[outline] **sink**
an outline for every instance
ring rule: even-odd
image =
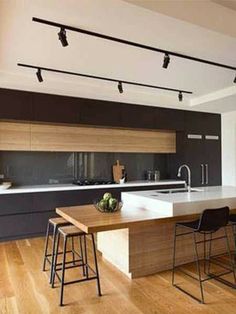
[[[188,189],[184,188],[185,189],[178,189],[162,190],[156,191],[157,194],[171,194],[180,193],[184,193],[188,192]],[[191,189],[189,193],[196,192],[202,192],[202,190],[198,189]]]

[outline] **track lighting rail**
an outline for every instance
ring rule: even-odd
[[[118,89],[120,93],[123,93],[123,88],[122,84],[126,84],[145,87],[150,88],[164,90],[174,92],[176,92],[182,95],[183,94],[191,94],[194,92],[184,90],[160,86],[141,83],[132,81],[128,81],[124,80],[111,78],[100,76],[93,75],[62,70],[58,69],[44,67],[36,65],[32,65],[20,63],[17,63],[17,65],[22,67],[35,69],[37,70],[36,75],[40,83],[41,82],[43,81],[42,75],[42,71],[45,71],[59,73],[69,75],[84,77],[94,79],[106,81],[115,82],[118,84]],[[39,75],[38,73],[40,73],[40,77]]]
[[[227,69],[236,71],[236,66],[229,65],[227,64],[219,63],[212,61],[183,54],[172,51],[170,51],[163,49],[146,45],[131,41],[115,37],[110,36],[103,34],[71,26],[55,22],[42,19],[41,18],[33,17],[32,19],[33,21],[62,29],[73,31],[87,35],[112,41],[140,48],[157,52],[162,53],[166,55],[177,57],[189,60],[206,64],[210,65]]]

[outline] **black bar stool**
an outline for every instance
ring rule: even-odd
[[[231,214],[229,218],[229,222],[232,226],[232,230],[234,238],[234,244],[236,248],[236,214]],[[236,252],[234,252],[235,257],[234,255],[235,259],[236,257]]]
[[[63,226],[70,225],[70,223],[64,219],[60,217],[56,217],[54,218],[50,218],[48,221],[47,229],[46,233],[45,246],[43,262],[43,271],[47,270],[46,269],[46,263],[48,262],[50,266],[50,278],[49,282],[51,283],[52,279],[52,273],[55,248],[56,241],[56,237],[58,230],[59,227]],[[49,237],[51,230],[52,232],[52,247],[51,249],[49,253]]]
[[[55,277],[59,278],[61,290],[60,295],[60,306],[64,305],[63,304],[64,286],[66,285],[92,280],[97,280],[98,295],[101,296],[100,280],[97,260],[95,242],[93,234],[87,234],[74,226],[65,226],[58,229],[57,239],[56,243],[55,256],[53,268],[52,287],[54,287]],[[80,244],[80,252],[74,251],[78,258],[77,260],[67,261],[66,259],[68,251],[67,250],[68,239],[78,237],[79,238]],[[82,267],[82,273],[83,275],[81,279],[70,281],[65,282],[65,273],[66,269],[73,268],[75,267]],[[95,271],[88,263],[87,243],[86,237],[91,235],[92,242],[94,262],[95,266]],[[58,254],[60,238],[61,236],[63,239],[63,254],[62,263],[58,263]],[[59,275],[59,271],[61,271],[61,276]],[[83,246],[81,243],[83,238]]]
[[[172,280],[172,285],[199,302],[204,303],[203,285],[202,284],[205,280],[215,279],[234,288],[235,288],[236,278],[234,270],[234,264],[231,255],[229,241],[226,229],[229,219],[229,207],[222,207],[224,208],[212,209],[208,209],[204,210],[199,219],[194,221],[186,222],[182,222],[176,223],[175,228],[174,242],[173,257]],[[198,277],[193,276],[179,266],[175,266],[176,252],[176,241],[178,237],[184,236],[192,234],[193,238],[193,242],[195,254],[195,259]],[[201,299],[196,297],[181,287],[175,284],[175,269],[177,268],[183,273],[188,276],[198,281],[199,281],[200,290],[201,294]],[[211,255],[212,247],[212,241],[220,240],[221,239],[225,239],[226,248],[230,261],[230,267],[223,264],[216,258],[220,255]],[[204,273],[208,278],[202,278],[200,266],[200,261],[198,249],[198,244],[203,244],[203,248],[204,256],[203,260],[204,262]],[[211,263],[221,267],[225,270],[223,273],[217,274],[211,273],[210,270]],[[226,275],[232,273],[234,280],[234,284],[220,277]],[[224,235],[213,238],[212,239],[212,235],[220,229],[224,229]],[[203,234],[203,240],[197,240],[196,234]],[[206,257],[206,244],[209,243],[208,257]],[[176,231],[180,228],[178,227],[184,228],[186,231],[180,233]],[[206,267],[206,262],[208,262],[208,267]]]

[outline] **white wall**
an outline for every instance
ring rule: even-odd
[[[222,184],[225,185],[232,185],[236,186],[236,111],[232,112],[226,113],[222,115]]]

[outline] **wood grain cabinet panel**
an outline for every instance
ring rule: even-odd
[[[31,150],[36,151],[75,151],[98,152],[124,152],[163,153],[175,153],[176,149],[175,136],[175,132],[167,131],[154,131],[122,129],[101,128],[85,127],[59,126],[33,124],[31,127]]]
[[[31,147],[30,142],[30,124],[26,123],[16,123],[0,122],[0,150],[17,151],[25,150],[23,151],[29,151]]]

